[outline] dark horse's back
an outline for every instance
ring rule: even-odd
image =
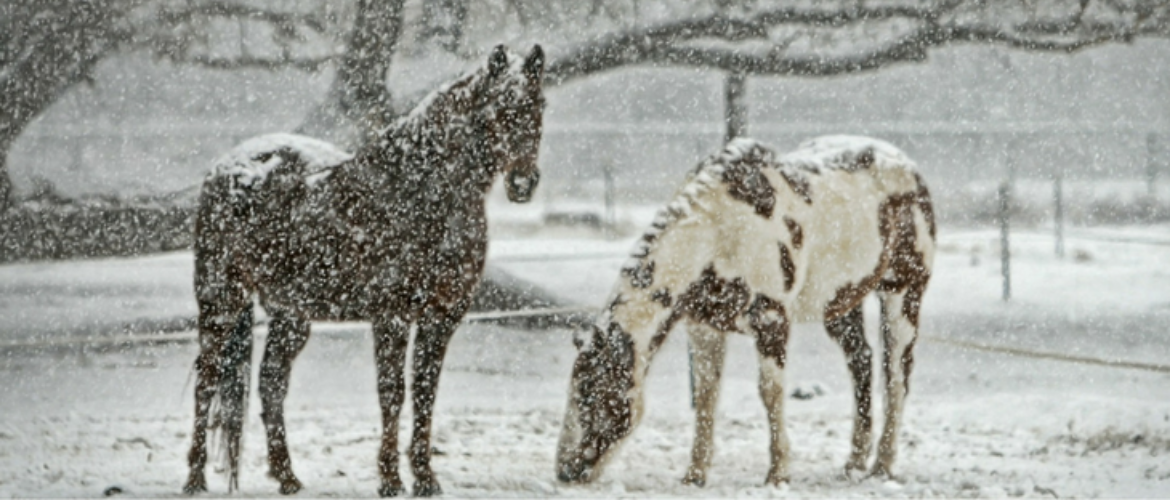
[[[229,309],[239,309],[238,300],[250,301],[251,292],[258,292],[265,309],[282,309],[306,318],[326,320],[361,320],[365,294],[360,286],[364,281],[362,261],[352,257],[365,246],[362,232],[349,230],[338,216],[332,186],[337,168],[352,157],[326,143],[298,136],[277,134],[244,143],[219,161],[203,187],[196,226],[196,289],[199,302],[224,302]]]
[[[228,154],[233,162],[221,162],[203,186],[196,226],[196,287],[198,300],[221,303],[235,310],[255,292],[269,314],[278,309],[311,320],[352,321],[365,320],[387,309],[414,309],[424,303],[447,306],[470,297],[482,273],[486,251],[486,223],[482,203],[466,202],[457,196],[435,198],[431,192],[437,183],[426,173],[400,177],[391,172],[371,177],[367,169],[348,169],[350,157],[337,164],[322,166],[318,152],[310,151],[287,139],[298,136],[278,135],[284,142],[270,140],[265,151],[240,145],[248,154]],[[390,177],[396,189],[382,189],[388,182]],[[241,157],[250,161],[241,169]]]

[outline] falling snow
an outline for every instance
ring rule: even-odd
[[[350,317],[374,282],[401,287],[394,314],[433,315],[442,299],[469,309],[447,347],[430,433],[436,482],[416,485],[411,463],[413,350],[408,352],[397,449],[402,486],[381,476],[382,413],[377,362],[402,352],[374,346],[371,323],[319,321],[292,372],[284,407],[290,461],[307,497],[436,492],[455,497],[1170,497],[1170,81],[1170,1],[794,0],[388,0],[383,2],[307,0],[0,0],[0,497],[176,496],[184,489],[193,429],[199,335],[194,224],[202,186],[225,181],[231,235],[264,249],[220,262],[254,271],[288,256],[280,277],[309,297],[364,269],[386,269],[325,305],[306,298],[303,305]],[[854,393],[840,349],[816,322],[794,325],[788,345],[784,408],[791,451],[788,483],[767,487],[769,435],[752,337],[732,335],[715,421],[713,458],[704,487],[683,486],[694,432],[689,341],[681,329],[668,337],[647,376],[645,416],[598,481],[576,486],[558,481],[555,459],[577,347],[615,286],[643,273],[640,260],[666,225],[711,208],[694,206],[724,180],[709,158],[763,154],[784,173],[910,165],[929,187],[938,233],[934,275],[927,287],[893,478],[846,474]],[[257,305],[237,497],[271,497],[282,486],[270,478],[259,375],[269,334],[280,336],[280,298],[263,289],[246,300]],[[210,497],[229,494],[228,473],[214,440],[206,471]],[[880,304],[869,298],[864,313],[866,334],[881,358]],[[382,227],[362,226],[371,214],[393,215]],[[343,251],[366,252],[360,266]]]

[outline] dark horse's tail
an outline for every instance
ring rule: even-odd
[[[252,328],[253,324],[253,305],[249,304],[239,316],[236,325],[224,345],[220,360],[220,371],[221,375],[218,390],[218,409],[215,413],[215,417],[221,427],[222,447],[229,475],[229,492],[238,488],[239,462],[243,427],[247,411],[247,405],[251,374],[251,361],[253,346]]]

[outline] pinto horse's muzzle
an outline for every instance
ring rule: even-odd
[[[557,469],[557,478],[560,482],[572,484],[577,483],[588,483],[592,478],[592,467],[578,459],[567,463],[559,465]]]
[[[533,169],[527,172],[523,172],[513,169],[508,172],[505,179],[508,200],[517,203],[524,203],[530,201],[540,180],[540,174],[539,170]]]

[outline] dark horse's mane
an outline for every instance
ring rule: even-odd
[[[474,151],[486,151],[484,128],[487,117],[484,109],[474,109],[468,118],[462,116],[482,103],[478,96],[487,91],[486,71],[481,68],[466,74],[432,92],[415,106],[413,110],[378,132],[373,140],[356,154],[352,162],[377,163],[388,169],[387,173],[408,184],[454,173],[447,169],[417,167],[437,167],[438,163],[458,158],[465,161],[483,162],[486,158],[470,158],[455,151],[437,148],[440,144],[455,142],[461,148],[470,148]],[[460,168],[469,170],[458,174],[470,174],[482,183],[491,183],[493,173],[482,164],[461,164]]]

